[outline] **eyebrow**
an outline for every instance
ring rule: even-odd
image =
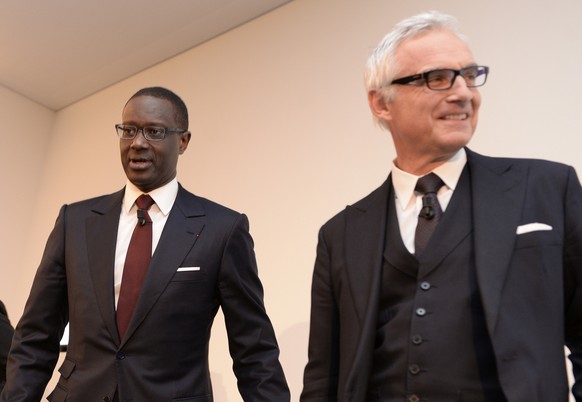
[[[473,62],[459,69],[450,67],[437,67],[424,70],[417,74],[421,74],[432,71],[445,70],[460,70],[471,67],[475,67],[479,66],[479,64],[475,62]],[[413,75],[415,74],[410,74]]]

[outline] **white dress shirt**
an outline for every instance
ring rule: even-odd
[[[144,193],[129,181],[127,181],[121,210],[118,231],[115,254],[114,280],[115,304],[117,306],[122,279],[125,260],[127,252],[133,231],[137,222],[137,206],[135,202],[138,197]],[[165,185],[148,193],[155,202],[150,209],[148,213],[152,220],[152,254],[154,253],[162,233],[163,229],[176,198],[178,190],[178,183],[176,178]]]
[[[414,243],[415,232],[418,221],[418,216],[422,206],[422,195],[414,191],[417,181],[422,176],[416,176],[400,170],[393,162],[392,171],[392,182],[395,193],[395,201],[396,209],[400,231],[404,244],[410,253],[414,254],[415,250]],[[438,192],[437,196],[443,212],[445,211],[457,185],[464,167],[467,159],[465,149],[461,148],[453,157],[441,165],[434,169],[433,173],[437,174],[445,184]]]

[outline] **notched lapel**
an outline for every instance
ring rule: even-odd
[[[346,268],[353,300],[361,327],[367,319],[372,309],[375,315],[378,309],[374,306],[369,308],[370,304],[379,299],[380,277],[383,260],[387,206],[391,185],[391,179],[388,179],[384,184],[367,198],[346,210],[346,237],[345,242]]]
[[[374,344],[374,339],[378,309],[381,274],[385,241],[386,216],[388,205],[388,199],[392,196],[391,187],[391,177],[380,187],[367,197],[346,210],[345,256],[346,272],[354,308],[358,321],[358,342],[354,349],[349,351],[353,356],[352,364],[348,371],[345,382],[345,389],[362,389],[361,380],[367,378],[366,369],[362,372],[363,367],[368,367],[367,362]]]
[[[177,199],[171,211],[151,261],[135,310],[128,327],[124,341],[130,337],[149,312],[171,280],[184,259],[194,246],[205,226],[205,214],[198,198],[184,190],[181,186]]]
[[[473,228],[472,222],[471,209],[466,207],[466,203],[471,199],[471,194],[469,172],[467,166],[463,170],[456,189],[452,197],[441,222],[438,225],[425,251],[418,258],[422,264],[422,269],[419,273],[419,279],[424,278],[437,268],[447,256],[451,253],[470,235]]]
[[[113,339],[117,339],[118,335],[115,319],[114,276],[115,252],[121,205],[123,197],[123,190],[98,200],[91,210],[92,214],[86,221],[86,227],[87,251],[89,268],[102,318],[106,325]]]
[[[490,333],[494,331],[499,310],[501,294],[512,255],[516,236],[515,229],[518,225],[524,202],[527,172],[525,168],[515,165],[511,160],[488,158],[468,152],[468,158],[471,168],[475,243],[475,259],[478,281],[488,326]]]

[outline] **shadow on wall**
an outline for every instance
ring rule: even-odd
[[[216,401],[222,401],[227,402],[228,398],[225,386],[223,380],[223,376],[219,373],[215,372],[211,372],[212,384],[213,399]]]
[[[307,360],[307,351],[309,327],[308,321],[293,325],[278,336],[278,341],[281,353],[280,358],[291,393],[291,401],[298,401],[300,393],[302,389],[303,379],[303,373]]]
[[[291,402],[299,401],[299,397],[302,389],[303,379],[303,373],[307,359],[307,351],[309,324],[308,322],[302,322],[293,325],[277,335],[277,339],[280,351],[280,361],[284,371],[291,394]],[[236,388],[236,381],[233,382],[230,373],[217,371],[211,371],[212,386],[214,401],[221,402],[237,401],[242,401],[241,397]],[[220,355],[224,353],[223,359],[227,358],[226,351],[215,346],[216,350],[211,351],[211,357],[215,351],[214,359],[221,360]],[[219,338],[224,335],[220,326],[214,326],[212,331],[219,330],[213,334]],[[218,342],[215,337],[214,342]]]

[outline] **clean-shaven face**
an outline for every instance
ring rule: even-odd
[[[388,112],[386,121],[393,137],[398,156],[397,163],[406,165],[411,160],[422,158],[433,162],[446,160],[469,142],[476,128],[481,98],[478,89],[467,87],[464,78],[457,76],[452,88],[442,91],[431,90],[423,82],[418,85],[398,85],[394,98],[386,104]],[[411,75],[437,69],[453,69],[458,70],[476,64],[468,45],[447,29],[426,32],[406,40],[396,50],[396,60],[401,70],[399,77]]]
[[[181,133],[167,133],[165,138],[160,141],[147,141],[140,130],[135,138],[131,140],[120,139],[120,153],[122,165],[129,180],[145,193],[164,185],[171,181],[176,175],[177,164],[179,155],[185,151],[189,143],[190,135],[188,131]],[[122,124],[140,127],[147,126],[155,126],[169,128],[186,128],[178,127],[175,116],[174,106],[167,100],[145,95],[131,99],[126,105],[122,114]]]

